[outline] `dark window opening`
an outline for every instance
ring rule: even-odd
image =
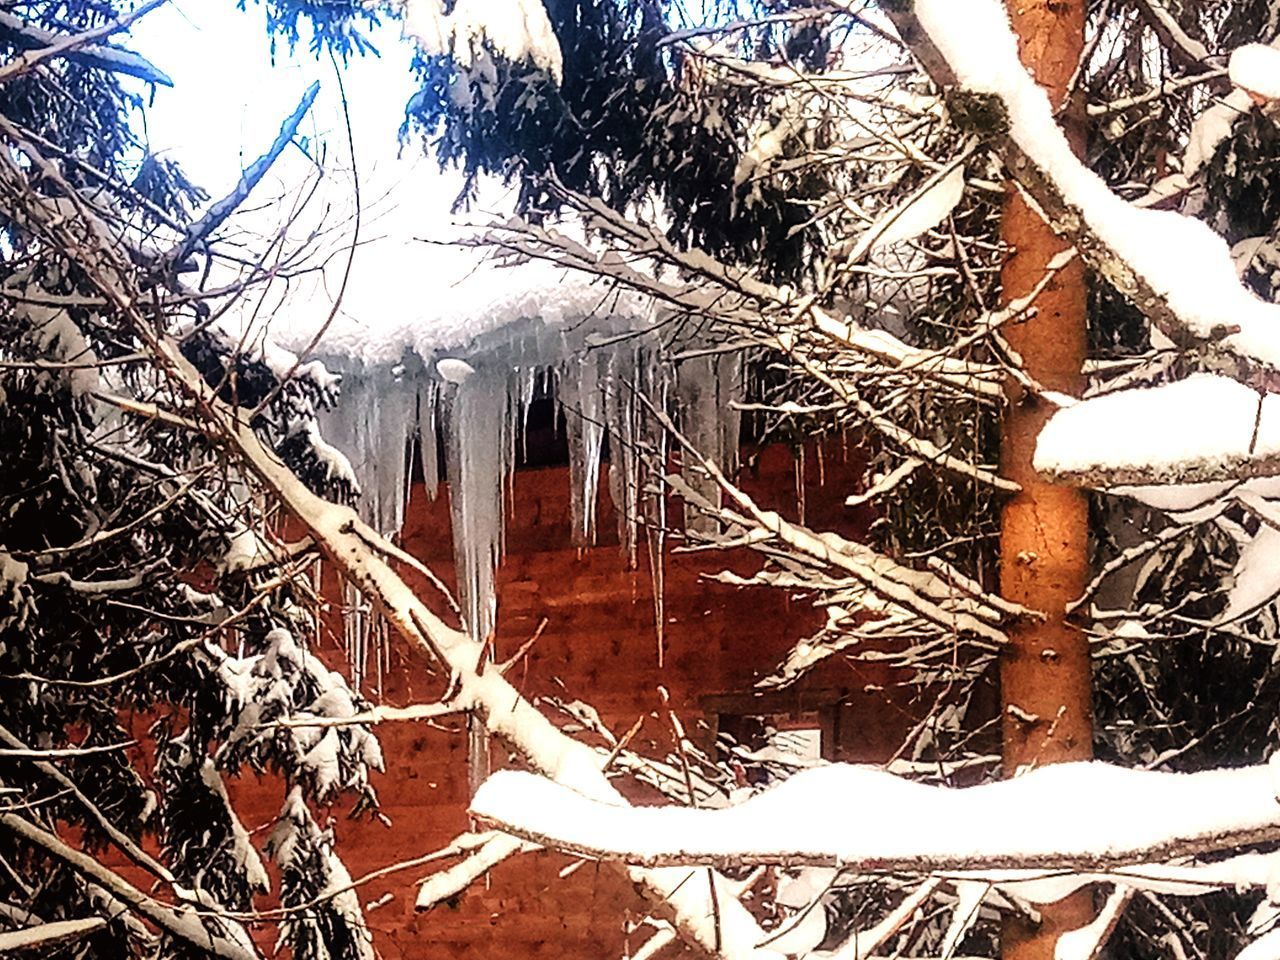
[[[720,717],[720,751],[734,773],[736,786],[740,788],[767,786],[801,770],[821,762],[823,758],[823,738],[819,717],[815,714],[798,717],[773,716]]]
[[[564,466],[569,463],[569,453],[565,413],[547,382],[550,378],[543,379],[517,429],[517,468],[530,468]]]

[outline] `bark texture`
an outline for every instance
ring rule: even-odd
[[[1002,474],[1022,486],[1004,508],[1001,542],[1001,588],[1004,598],[1047,613],[1045,623],[1026,622],[1010,631],[1011,644],[1002,660],[1003,752],[1006,777],[1030,766],[1092,757],[1091,671],[1087,638],[1065,621],[1065,606],[1080,595],[1088,579],[1086,495],[1080,490],[1044,483],[1030,466],[1036,439],[1052,410],[1027,398],[1014,395],[1005,422],[1002,449]],[[1081,371],[1086,349],[1087,292],[1083,266],[1078,258],[1056,275],[1038,299],[1034,317],[1005,330],[1031,376],[1051,389],[1079,396],[1083,385]],[[1085,0],[1009,0],[1010,17],[1019,36],[1022,60],[1058,108],[1063,106],[1084,45]],[[1047,263],[1067,246],[1010,185],[1003,212],[1002,233],[1011,250],[1002,272],[1003,298],[1008,301],[1022,296],[1043,279]],[[1055,941],[1063,931],[1085,925],[1093,917],[1092,896],[1084,891],[1042,910],[1043,922],[1035,927],[1011,920],[1004,930],[1003,953],[1006,960],[1053,960]],[[1078,151],[1082,146],[1081,128],[1068,104],[1062,117]]]

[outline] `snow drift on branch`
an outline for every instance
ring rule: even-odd
[[[1207,852],[1280,837],[1280,804],[1276,800],[1277,772],[1264,766],[1183,774],[1131,770],[1100,763],[1067,763],[1041,769],[1013,779],[960,790],[916,783],[871,768],[839,764],[807,771],[732,808],[714,810],[665,807],[634,808],[595,800],[533,774],[511,771],[496,772],[478,791],[470,808],[476,817],[526,839],[573,853],[646,865],[749,863],[835,865],[853,869],[914,871],[1052,868],[1086,871]]]
[[[1229,63],[1229,75],[1234,85],[1268,99],[1280,99],[1280,51],[1268,45],[1253,43],[1238,48],[1232,53]]]
[[[1131,389],[1082,401],[1056,412],[1039,436],[1033,466],[1047,476],[1101,486],[1123,484],[1198,483],[1280,472],[1275,462],[1280,453],[1280,395],[1260,393],[1232,379],[1213,375],[1201,375],[1150,388]]]

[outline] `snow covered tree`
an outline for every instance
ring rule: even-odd
[[[706,354],[744,349],[763,437],[852,428],[874,452],[874,475],[855,499],[881,511],[873,543],[857,544],[758,506],[707,446],[724,441],[724,427],[697,436],[680,404],[648,401],[654,430],[629,437],[657,501],[663,483],[687,500],[689,542],[757,549],[763,566],[750,583],[806,593],[828,616],[765,683],[785,686],[830,656],[888,659],[917,694],[921,717],[890,770],[822,767],[724,811],[629,808],[611,778],[623,741],[601,750],[564,734],[487,660],[485,635],[408,590],[396,566],[419,565],[339,502],[352,492],[344,460],[318,437],[315,414],[336,386],[320,367],[228,338],[214,322],[223,302],[260,277],[252,263],[228,291],[192,281],[220,225],[291,136],[306,101],[233,194],[193,219],[194,189],[131,142],[119,70],[163,82],[153,67],[105,42],[121,26],[96,7],[7,25],[16,54],[0,79],[13,100],[0,117],[5,276],[4,437],[15,456],[3,533],[5,746],[23,802],[2,813],[6,936],[79,936],[96,953],[256,955],[243,926],[266,873],[227,801],[222,777],[244,765],[280,770],[288,787],[269,849],[281,865],[285,936],[297,956],[367,956],[371,950],[345,872],[313,810],[343,789],[366,794],[378,747],[361,725],[363,705],[307,652],[306,563],[319,554],[450,680],[424,714],[464,713],[527,769],[498,772],[475,795],[473,813],[496,830],[459,837],[419,898],[437,903],[533,843],[620,863],[654,906],[652,953],[679,937],[719,957],[994,953],[1002,917],[1040,922],[1064,896],[1090,889],[1097,909],[1079,929],[1038,939],[1061,957],[1176,955],[1272,956],[1280,946],[1274,878],[1280,815],[1274,771],[1276,578],[1266,562],[1276,530],[1275,326],[1272,206],[1268,157],[1280,54],[1251,40],[1278,32],[1269,4],[1203,5],[1107,0],[1092,4],[1080,63],[1059,62],[1062,115],[1020,63],[1017,37],[999,0],[707,6],[707,22],[679,23],[680,4],[616,0],[410,1],[396,9],[423,52],[409,128],[426,130],[447,162],[520,178],[522,218],[493,225],[479,241],[516,256],[552,260],[657,299]],[[1095,577],[1077,598],[999,595],[994,543],[1000,504],[1032,481],[1000,468],[1000,427],[1028,415],[1042,429],[1032,465],[1043,478],[1095,489]],[[995,783],[997,727],[1057,734],[1069,728],[1014,701],[995,716],[990,693],[1014,635],[1043,618],[1068,621],[1093,641],[1099,752],[1115,765],[1056,764],[1031,745],[1015,759],[1023,775]],[[1078,369],[1044,374],[1012,329],[1051,304],[1082,264],[1091,272],[1090,396],[1066,396]],[[999,213],[1010,183],[1068,248],[1012,283]],[[290,40],[311,19],[318,43],[358,51],[362,7],[275,2],[272,23]],[[154,797],[122,754],[125,704],[158,713]],[[58,834],[73,824],[88,847],[107,842],[154,876],[168,899],[153,898]],[[1079,112],[1095,120],[1081,160],[1061,126]],[[291,514],[299,542],[263,521],[267,503]],[[163,861],[137,845],[146,821],[163,829]],[[700,363],[698,351],[672,351],[659,364]],[[1021,545],[1013,563],[1051,563]]]
[[[141,96],[120,77],[167,85],[163,72],[111,40],[156,5],[105,3],[33,4],[0,12],[0,231],[0,446],[4,455],[0,533],[0,794],[0,953],[25,948],[44,956],[261,957],[249,931],[270,885],[264,860],[229,800],[225,781],[246,769],[279,773],[284,792],[268,850],[280,869],[278,938],[298,957],[370,958],[371,940],[320,811],[344,794],[365,810],[376,804],[368,773],[382,765],[377,741],[359,721],[362,701],[306,648],[316,623],[310,576],[315,544],[280,542],[261,490],[200,422],[213,398],[313,487],[343,501],[353,496],[348,465],[317,433],[316,411],[334,397],[336,377],[269,346],[228,340],[212,320],[265,276],[263,264],[244,261],[219,291],[186,280],[213,264],[209,250],[224,222],[291,139],[316,92],[312,91],[231,195],[214,203],[169,160],[149,155],[136,132]],[[183,363],[209,397],[174,389],[165,368]],[[153,763],[132,748],[143,734],[155,747]],[[174,350],[163,359],[155,350],[161,339]]]
[[[639,186],[557,175],[554,153],[528,131],[565,128],[575,120],[573,100],[528,106],[502,70],[543,72],[548,85],[585,57],[560,18],[578,5],[547,3],[547,19],[521,43],[495,35],[487,54],[516,64],[493,70],[475,52],[483,34],[461,14],[435,14],[426,47],[453,57],[415,105],[442,124],[447,160],[462,152],[469,169],[519,170],[532,220],[492,229],[489,241],[511,252],[548,258],[657,295],[681,314],[791,361],[793,371],[775,417],[856,423],[885,445],[887,462],[872,490],[886,506],[881,543],[900,559],[913,527],[892,520],[920,507],[925,474],[1005,495],[1030,478],[990,470],[990,425],[1004,381],[1016,397],[1004,421],[1031,420],[1030,435],[1062,405],[1036,465],[1050,477],[1114,489],[1095,501],[1096,579],[1081,580],[1083,500],[1072,491],[1049,492],[1071,508],[1076,573],[1061,595],[1039,595],[1051,620],[1066,617],[1061,640],[1080,654],[1091,636],[1099,680],[1100,749],[1108,758],[1184,770],[1260,758],[1274,749],[1270,612],[1277,583],[1256,566],[1270,536],[1265,512],[1265,440],[1262,393],[1254,415],[1212,403],[1197,369],[1229,373],[1260,392],[1269,389],[1269,352],[1247,321],[1262,308],[1222,271],[1219,247],[1184,218],[1137,215],[1070,158],[1065,139],[1008,55],[1011,34],[996,4],[883,3],[894,31],[871,4],[746,8],[664,38],[661,69],[671,97],[686,97],[696,77],[697,123],[755,105],[724,142],[736,176],[719,184],[742,206],[803,205],[806,260],[798,272],[776,272],[767,238],[753,249],[727,216],[718,220],[729,241],[697,239],[673,202],[661,235],[629,223],[638,195],[666,198],[670,187],[635,163]],[[1239,272],[1263,295],[1267,239],[1273,231],[1265,153],[1273,122],[1251,106],[1269,98],[1268,51],[1250,47],[1233,57],[1235,93],[1225,79],[1226,55],[1244,39],[1275,35],[1268,5],[1170,5],[1144,1],[1091,5],[1088,43],[1056,64],[1063,123],[1088,162],[1139,208],[1177,206],[1227,234]],[[1003,645],[1003,633],[1037,607],[1035,596],[993,597],[989,550],[967,552],[937,531],[956,521],[937,510],[923,526],[960,570],[934,563],[927,575],[758,509],[706,460],[725,500],[698,497],[737,543],[754,542],[787,565],[759,581],[824,593],[820,578],[795,571],[862,573],[863,590],[826,587],[832,627],[798,645],[780,678],[792,679],[823,655],[848,654],[869,636],[906,635],[899,662],[931,681],[989,683],[991,658],[980,641]],[[1092,273],[1093,393],[1173,379],[1182,391],[1146,395],[1122,420],[1185,430],[1192,403],[1253,429],[1244,451],[1216,459],[1190,438],[1154,466],[1133,446],[1122,470],[1098,453],[1119,425],[1073,412],[1063,384],[1080,383],[1079,354],[1050,375],[1019,348],[1029,315],[1059,312],[1055,298],[1084,264]],[[993,310],[991,186],[1007,174],[1029,201],[1025,222],[1046,221],[1071,247],[1015,285],[1005,274],[1006,308]],[[1172,909],[1148,890],[1130,910],[1124,933],[1130,950],[1218,951],[1214,938],[1246,937],[1178,900]],[[1011,700],[1002,722],[1028,742],[1061,737],[1088,753],[1088,710],[1040,716]],[[866,37],[891,64],[900,37],[944,94],[938,100],[908,79],[870,90]],[[699,862],[674,840],[657,855],[574,841],[525,822],[525,836],[643,862]],[[604,255],[543,228],[547,192],[556,210],[570,209],[612,252]],[[985,429],[965,431],[965,419],[909,421],[948,393],[983,403]],[[928,622],[970,651],[960,672],[942,673],[919,629]],[[657,110],[644,130],[663,158],[698,139]],[[616,143],[577,139],[572,157],[578,170],[614,170]],[[1021,545],[1005,558],[1003,568],[1060,564],[1061,541],[1046,556]],[[1133,893],[1118,885],[1092,932],[1105,940]],[[984,720],[963,696],[958,742],[971,748]],[[913,756],[964,762],[967,752],[920,739]],[[927,278],[943,264],[960,280],[943,304]],[[1216,309],[1183,289],[1214,269]],[[1249,679],[1225,696],[1229,711],[1210,693],[1228,676]],[[1049,759],[1041,742],[1011,762],[1035,766]],[[615,76],[618,117],[638,108]],[[633,7],[603,3],[624,24],[637,22]],[[1249,744],[1233,756],[1224,746],[1230,729]],[[1032,627],[1050,661],[1064,654]],[[1088,672],[1076,657],[1076,707]],[[885,267],[885,249],[896,242],[896,277]],[[970,513],[996,513],[962,492]],[[847,615],[860,606],[883,615],[869,621]],[[1083,5],[1068,5],[1077,31],[1083,28]],[[1183,398],[1173,419],[1158,405]],[[954,949],[964,929],[953,927],[945,941]]]

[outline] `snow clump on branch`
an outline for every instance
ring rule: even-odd
[[[486,45],[511,62],[527,61],[548,73],[558,84],[563,78],[563,62],[561,49],[541,0],[458,0],[447,13],[441,0],[405,0],[402,8],[405,34],[417,41],[424,53],[436,56],[452,56],[460,66],[469,69],[484,65]]]
[[[1232,53],[1229,63],[1229,76],[1234,84],[1264,100],[1280,99],[1280,51],[1270,46],[1258,43],[1251,43],[1238,48]]]

